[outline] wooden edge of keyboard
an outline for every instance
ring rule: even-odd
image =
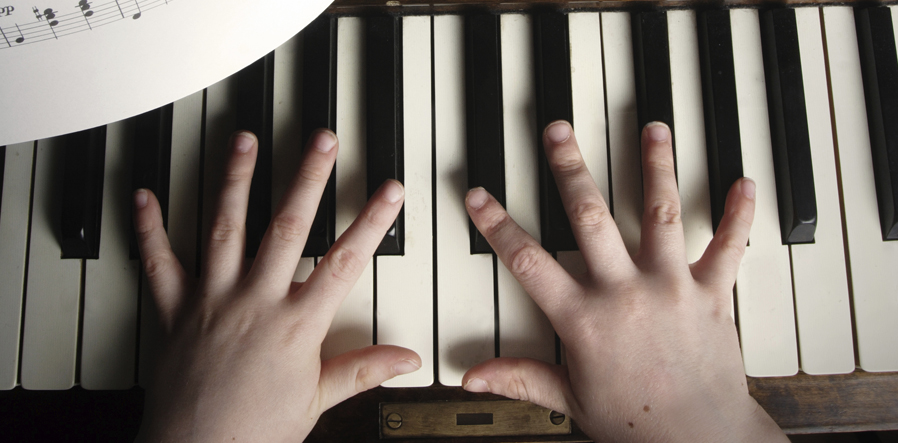
[[[857,371],[851,374],[839,375],[814,376],[803,374],[790,377],[762,378],[748,378],[749,391],[759,403],[788,434],[867,431],[898,429],[898,373],[869,373]],[[307,441],[312,442],[352,441],[364,442],[379,440],[379,403],[396,402],[472,401],[492,401],[505,399],[496,395],[467,393],[460,388],[433,386],[426,388],[377,388],[352,398],[326,412],[321,418]],[[586,442],[591,441],[574,424],[574,431],[571,435],[547,437],[504,437],[420,439],[407,440],[413,442],[461,443],[466,442],[497,443],[502,442]],[[406,440],[397,439],[390,441],[401,442]]]
[[[871,2],[863,0],[677,0],[540,0],[532,1],[522,0],[518,1],[498,0],[445,0],[437,2],[424,0],[337,0],[327,9],[327,13],[338,15],[358,15],[374,13],[384,13],[402,15],[423,15],[468,12],[472,11],[515,12],[524,12],[542,9],[550,9],[571,11],[608,10],[631,10],[661,8],[665,9],[704,8],[820,6],[851,5],[865,5]],[[886,0],[874,4],[895,4],[897,0]]]

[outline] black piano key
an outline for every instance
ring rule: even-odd
[[[302,112],[302,143],[306,143],[317,128],[327,128],[336,133],[337,29],[336,17],[323,15],[314,21],[303,31]],[[306,257],[324,256],[335,240],[336,174],[336,165],[328,182],[309,232],[309,236],[302,255]]]
[[[856,10],[855,14],[866,102],[874,171],[874,177],[880,216],[883,240],[898,240],[898,218],[895,213],[898,202],[898,127],[895,123],[898,119],[898,61],[891,13],[887,6]]]
[[[540,12],[533,16],[534,36],[534,51],[536,71],[536,93],[537,139],[542,143],[544,130],[549,123],[558,120],[565,120],[573,124],[572,92],[570,66],[570,47],[567,15],[559,12]],[[544,248],[550,252],[578,250],[576,242],[555,181],[543,150],[539,155],[541,243]]]
[[[711,203],[713,227],[715,233],[724,213],[726,196],[733,183],[743,176],[743,169],[735,77],[734,58],[729,10],[709,10],[698,13],[698,29],[702,76],[706,139],[708,158]]]
[[[99,255],[106,139],[106,126],[65,135],[62,144],[65,150],[65,167],[63,178],[61,221],[61,254],[63,259],[98,259]]]
[[[132,174],[132,190],[143,188],[153,191],[160,205],[164,226],[167,230],[172,140],[172,127],[173,105],[170,104],[138,116],[134,118],[135,129],[132,144],[134,155]],[[131,260],[139,258],[139,250],[132,223],[132,230],[130,242],[130,256]]]
[[[812,163],[797,27],[794,9],[775,9],[761,12],[761,29],[768,100],[768,106],[773,152],[776,187],[783,244],[813,243],[816,227],[817,215]]]
[[[2,200],[4,179],[5,165],[6,146],[0,146],[0,208],[2,208]]]
[[[668,27],[666,12],[662,11],[635,12],[631,15],[634,64],[636,78],[637,116],[640,131],[647,124],[654,121],[662,122],[668,125],[673,136],[675,132],[672,95]],[[672,143],[675,150],[675,137],[672,137]]]
[[[376,16],[367,18],[366,30],[367,116],[367,141],[368,145],[367,170],[367,188],[369,199],[386,179],[404,180],[403,135],[402,21],[401,17]],[[376,251],[376,255],[404,255],[404,208],[387,233]]]
[[[236,122],[238,129],[251,131],[256,135],[259,144],[256,164],[251,186],[246,225],[246,258],[255,257],[270,221],[272,209],[272,159],[273,121],[274,51],[238,73],[237,111]]]
[[[505,183],[503,107],[501,68],[500,22],[498,15],[486,13],[467,17],[465,22],[466,54],[466,115],[468,170],[468,188],[483,187],[505,207]],[[472,254],[494,252],[489,244],[471,221],[469,227]]]

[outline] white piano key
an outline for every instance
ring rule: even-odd
[[[495,356],[495,341],[493,283],[493,257],[485,254],[471,255],[469,245],[468,218],[464,203],[467,187],[466,179],[465,106],[465,81],[464,22],[461,16],[439,16],[434,18],[434,68],[435,79],[436,163],[438,295],[438,339],[439,381],[445,386],[459,386],[465,372],[474,365]]]
[[[197,276],[197,250],[199,243],[197,236],[197,221],[200,216],[199,211],[200,185],[199,178],[203,166],[200,162],[202,142],[203,108],[205,92],[201,91],[173,103],[171,162],[170,168],[168,234],[170,245],[188,276]],[[138,382],[142,387],[147,387],[151,379],[156,356],[161,346],[162,333],[153,297],[145,276],[142,273],[140,295],[140,332]]]
[[[272,212],[277,210],[281,198],[298,169],[306,141],[302,139],[302,128],[298,123],[302,121],[302,56],[303,38],[301,33],[275,49],[274,95],[277,99],[273,103],[272,185]],[[301,282],[307,279],[315,265],[315,257],[302,257],[298,265],[293,280]]]
[[[63,390],[71,388],[75,383],[76,356],[79,327],[82,264],[82,260],[63,260],[56,234],[60,221],[61,208],[59,187],[62,183],[64,151],[59,138],[38,141],[35,159],[34,188],[26,299],[20,380],[23,387],[32,390]]]
[[[339,237],[350,226],[367,202],[366,146],[365,91],[365,65],[364,20],[357,18],[340,18],[338,22],[337,115],[337,134],[340,141],[337,162],[337,181],[336,233]],[[373,344],[374,296],[373,260],[367,266],[337,312],[322,346],[322,358],[327,359],[348,351]]]
[[[886,242],[882,241],[873,174],[872,158],[866,114],[865,100],[853,11],[847,7],[826,7],[824,11],[824,18],[832,98],[832,104],[838,152],[849,262],[851,289],[859,366],[867,372],[898,371],[898,275],[895,271],[895,265],[898,261],[898,242]],[[893,8],[893,23],[896,16]]]
[[[134,129],[133,121],[124,120],[107,126],[107,135],[104,172],[101,235],[99,260],[85,260],[83,320],[82,331],[80,384],[86,389],[127,389],[134,385],[138,314],[139,260],[130,260],[131,184],[131,172],[133,165],[133,150],[131,141]]]
[[[767,109],[765,80],[758,11],[746,10],[731,10],[731,20],[734,53],[741,55],[734,60],[736,75],[744,174],[757,182],[756,207],[750,239],[738,273],[736,285],[738,322],[745,370],[748,376],[784,376],[797,374],[798,363],[789,251],[781,242],[769,124]]]
[[[796,15],[809,130],[818,216],[814,244],[791,245],[793,283],[801,369],[808,374],[831,374],[852,372],[855,366],[845,258],[843,247],[841,211],[837,183],[828,87],[825,66],[819,8],[796,8]]]
[[[404,215],[405,219],[405,256],[382,256],[377,258],[377,343],[402,346],[416,351],[421,356],[422,366],[418,371],[397,377],[383,384],[388,387],[421,387],[430,385],[434,382],[433,323],[433,264],[432,148],[431,55],[431,17],[404,17],[403,22],[403,92],[405,187]]]
[[[608,140],[609,140],[611,185],[611,205],[615,221],[629,253],[634,256],[639,248],[643,207],[643,197],[640,149],[640,130],[637,120],[635,81],[630,13],[625,12],[602,13],[602,29],[604,49],[605,85],[607,96]]]
[[[505,169],[506,209],[515,221],[539,242],[540,236],[539,180],[538,157],[544,155],[540,148],[541,140],[537,139],[536,116],[532,105],[535,91],[532,26],[530,16],[509,14],[501,17],[501,42],[502,84]],[[498,265],[499,354],[503,357],[527,357],[555,363],[555,334],[551,324],[545,315],[501,261]]]
[[[0,210],[0,275],[0,315],[0,391],[16,387],[19,362],[19,350],[26,260],[32,183],[32,169],[35,142],[6,146],[2,190],[2,206]]]
[[[697,261],[702,255],[713,236],[707,154],[706,147],[698,37],[695,11],[683,10],[667,12],[669,38],[673,108],[676,131],[675,137],[677,173],[677,179],[681,203],[681,215],[686,245],[686,257],[689,263]]]

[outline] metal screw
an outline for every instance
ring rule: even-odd
[[[550,420],[553,425],[560,425],[564,422],[566,418],[565,415],[555,411],[550,412]]]
[[[402,424],[402,418],[399,414],[395,413],[390,413],[386,418],[386,422],[387,426],[391,429],[399,429]]]

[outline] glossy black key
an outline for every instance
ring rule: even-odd
[[[368,145],[367,168],[367,189],[369,198],[388,179],[404,180],[403,131],[402,19],[398,17],[384,16],[376,16],[367,18],[366,28],[367,120],[367,141]],[[376,255],[404,255],[404,208],[387,233],[376,251]]]
[[[0,208],[2,208],[3,183],[4,177],[5,168],[5,164],[6,146],[0,146]]]
[[[322,15],[303,30],[302,107],[302,143],[306,143],[317,128],[327,128],[336,133],[337,26],[336,18],[328,15]],[[335,240],[336,176],[337,164],[332,171],[311,227],[308,239],[302,255],[306,257],[324,256]]]
[[[898,215],[895,210],[898,205],[898,124],[898,59],[891,15],[889,7],[875,7],[857,10],[855,14],[863,77],[874,170],[874,177],[880,216],[883,240],[898,240]]]
[[[666,12],[662,11],[635,12],[631,15],[634,64],[636,79],[637,117],[640,130],[647,124],[654,121],[663,122],[669,126],[672,134],[675,134],[671,81],[669,38]]]
[[[549,123],[558,120],[565,120],[573,124],[572,89],[571,85],[569,29],[567,15],[559,12],[540,12],[533,16],[534,36],[534,61],[536,69],[536,96],[537,140],[542,144],[544,130]],[[578,250],[578,248],[554,178],[548,165],[544,150],[539,152],[541,242],[544,248],[550,252]]]
[[[797,27],[794,9],[775,9],[761,12],[761,29],[768,100],[768,105],[779,213],[783,244],[813,243],[816,228],[817,214],[812,162]]]
[[[61,221],[61,241],[62,259],[98,259],[99,255],[106,139],[106,126],[96,128],[63,136],[63,144],[65,151],[65,167],[63,178]]]
[[[736,85],[735,80],[734,58],[729,10],[710,10],[700,12],[697,18],[702,77],[707,152],[708,158],[711,204],[713,227],[715,232],[724,213],[726,196],[733,183],[743,176],[743,170]]]
[[[134,157],[132,173],[132,190],[143,188],[153,191],[160,204],[164,226],[167,230],[172,140],[172,125],[173,105],[170,104],[138,116],[134,118],[134,136],[131,142]],[[132,223],[132,232],[130,242],[130,259],[139,259],[139,251]]]
[[[273,93],[274,83],[274,51],[241,71],[237,75],[238,82],[236,127],[241,130],[249,130],[255,134],[259,143],[257,159],[251,186],[246,225],[246,257],[255,257],[270,221],[272,209],[272,188]]]
[[[504,152],[503,107],[501,62],[500,24],[498,15],[486,13],[467,17],[465,22],[466,115],[468,168],[468,188],[483,187],[505,207],[505,175]],[[472,254],[494,252],[489,244],[471,221],[469,227]]]

